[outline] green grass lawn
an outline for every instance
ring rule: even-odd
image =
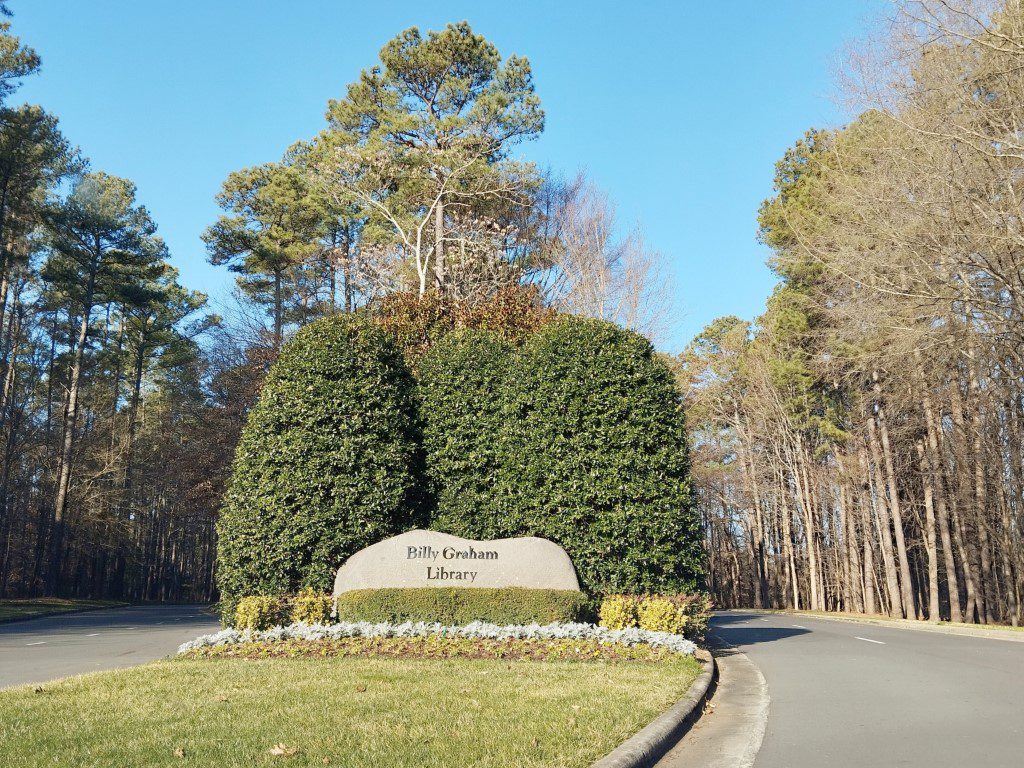
[[[701,669],[690,656],[662,662],[505,662],[501,661],[357,658],[340,659],[176,660],[64,680],[37,688],[24,686],[0,692],[0,762],[8,768],[23,766],[320,766],[325,765],[370,768],[477,766],[529,768],[587,766],[654,718],[682,696]],[[273,755],[270,750],[280,744],[295,754]]]
[[[26,618],[91,609],[124,605],[123,602],[107,600],[90,600],[47,598],[25,598],[23,599],[0,599],[0,623],[16,619]]]

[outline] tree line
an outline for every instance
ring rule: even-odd
[[[845,93],[863,107],[858,117],[842,129],[809,131],[778,161],[773,195],[759,210],[760,233],[779,283],[756,322],[725,316],[706,327],[678,360],[694,439],[694,470],[706,534],[710,586],[718,604],[877,613],[914,619],[1020,624],[1024,583],[1024,249],[1024,226],[1020,214],[1024,160],[1024,3],[927,1],[902,3],[886,36],[859,46],[848,65]]]
[[[21,79],[37,74],[41,57],[14,35],[7,19],[0,28],[0,383],[0,595],[49,593],[173,599],[211,593],[212,521],[194,501],[198,486],[190,455],[200,422],[202,361],[196,337],[217,322],[204,312],[205,297],[182,286],[149,212],[137,202],[134,183],[95,169],[62,133],[57,118],[39,106],[9,103]]]
[[[165,245],[131,181],[98,171],[62,134],[57,118],[38,106],[8,104],[21,79],[38,74],[40,57],[17,38],[6,20],[0,30],[0,503],[0,596],[55,594],[139,599],[204,600],[215,598],[216,522],[235,446],[265,374],[290,335],[316,318],[338,313],[375,312],[403,346],[425,344],[434,327],[501,323],[503,315],[545,307],[604,318],[651,333],[665,320],[666,295],[658,258],[637,231],[622,231],[608,198],[583,177],[565,178],[513,157],[513,148],[542,132],[544,116],[526,58],[506,57],[464,23],[426,34],[407,29],[382,48],[379,63],[363,72],[343,97],[329,102],[324,131],[283,150],[280,160],[230,173],[216,199],[224,213],[202,233],[210,262],[235,273],[237,289],[225,318],[211,313],[205,296],[181,285]]]

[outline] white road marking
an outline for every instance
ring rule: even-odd
[[[45,644],[46,641],[40,641],[36,642],[28,643],[27,646],[35,646]]]
[[[806,627],[802,625],[798,625],[794,624],[793,627],[797,628],[806,629]]]
[[[855,636],[855,639],[861,640],[867,642],[877,644],[886,644],[882,641],[879,641],[859,636]]]
[[[761,621],[766,622],[768,622],[768,619],[761,619]]]
[[[99,635],[99,633],[90,633],[92,634],[87,634],[86,637],[94,637]]]

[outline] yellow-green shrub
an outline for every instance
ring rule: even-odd
[[[301,622],[308,624],[330,624],[332,605],[332,599],[330,595],[318,592],[310,587],[301,590],[292,602],[291,621],[296,623]]]
[[[281,598],[266,596],[248,596],[240,599],[236,605],[234,626],[238,629],[249,629],[260,631],[279,625],[284,624],[285,604]]]
[[[602,601],[599,612],[600,625],[609,629],[618,630],[638,626],[637,610],[638,599],[622,595],[612,595],[607,597]]]
[[[640,628],[651,631],[668,632],[674,634],[683,634],[687,621],[687,617],[685,611],[668,600],[660,597],[653,597],[640,602],[637,613],[637,618]]]
[[[691,594],[647,595],[608,595],[602,601],[599,612],[601,625],[609,629],[622,629],[636,627],[651,631],[660,631],[684,635],[691,639],[703,638],[710,617],[711,603],[709,596],[703,593]]]

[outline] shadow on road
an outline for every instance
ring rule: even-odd
[[[148,604],[146,605],[116,607],[30,618],[0,625],[0,637],[15,637],[57,631],[72,631],[146,629],[169,627],[196,622],[205,623],[215,620],[215,616],[206,604]]]
[[[729,613],[716,613],[712,620],[708,635],[709,642],[720,641],[716,644],[723,650],[727,650],[729,646],[745,646],[782,640],[810,633],[810,630],[794,627],[781,627],[767,626],[760,620],[764,617],[755,614]]]

